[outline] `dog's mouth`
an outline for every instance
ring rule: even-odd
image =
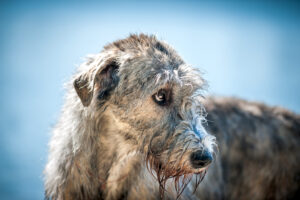
[[[172,176],[168,177],[173,179],[173,181],[177,195],[176,194],[176,199],[180,199],[179,198],[189,183],[193,180],[193,184],[194,188],[193,189],[193,193],[195,193],[199,185],[205,177],[207,170],[208,167],[204,167],[204,168],[188,170],[186,170],[174,176]],[[160,188],[161,186],[162,190],[160,190],[161,194],[161,198],[163,199],[165,185],[161,185],[166,183],[163,183],[165,182],[161,183],[160,184]]]
[[[207,170],[209,166],[206,167],[198,169],[193,169],[193,172],[191,173],[196,174],[200,174],[207,171]]]
[[[179,198],[186,187],[194,177],[193,183],[194,187],[194,192],[193,190],[194,193],[201,182],[204,178],[209,165],[200,168],[196,168],[191,164],[177,168],[173,165],[169,163],[162,165],[158,160],[151,156],[148,157],[147,158],[147,165],[148,169],[151,173],[157,180],[159,184],[159,188],[161,199],[164,199],[164,194],[166,190],[165,187],[167,181],[169,180],[173,181],[177,195],[176,199],[178,199]],[[190,162],[185,162],[188,163]]]

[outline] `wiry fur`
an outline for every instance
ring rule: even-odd
[[[245,156],[251,147],[245,146],[245,151],[229,145],[228,140],[237,146],[244,141],[242,134],[247,133],[247,123],[253,116],[247,106],[253,106],[254,111],[259,106],[245,103],[241,107],[236,106],[240,100],[234,100],[235,104],[231,106],[230,100],[219,103],[213,99],[204,100],[200,94],[206,85],[200,72],[185,63],[172,48],[165,43],[157,40],[154,36],[142,35],[132,35],[126,39],[115,42],[104,47],[103,51],[90,57],[86,62],[81,65],[78,71],[67,85],[67,95],[60,119],[54,130],[50,145],[49,159],[45,171],[45,180],[46,198],[57,199],[175,199],[180,197],[184,199],[193,199],[197,197],[193,193],[206,171],[206,167],[200,168],[194,167],[191,163],[191,153],[198,151],[207,151],[213,155],[216,150],[215,137],[207,133],[202,124],[207,124],[210,131],[216,135],[220,146],[219,150],[221,154],[208,172],[209,173],[200,189],[196,191],[196,195],[212,199],[232,197],[236,199],[245,191],[252,191],[249,187],[256,183],[255,188],[266,187],[270,185],[261,185],[256,176],[248,179],[244,177],[240,180],[250,183],[243,188],[239,188],[239,178],[227,168],[233,164],[241,162],[243,167],[247,168]],[[258,145],[266,138],[278,137],[267,128],[270,123],[269,119],[274,121],[279,133],[277,142],[281,144],[280,156],[287,155],[281,160],[277,154],[271,154],[265,157],[257,157],[262,159],[266,158],[272,165],[281,164],[286,167],[283,171],[279,166],[274,171],[270,172],[271,186],[276,189],[281,181],[286,179],[289,186],[279,194],[274,193],[275,197],[283,197],[290,191],[299,191],[299,183],[291,181],[295,173],[299,178],[299,172],[296,166],[299,153],[299,117],[289,113],[285,123],[279,123],[281,115],[276,116],[271,112],[265,121],[259,122],[253,134],[262,131],[265,136],[251,138],[252,143],[257,149],[256,154],[252,156],[248,163],[256,159],[256,155],[263,155],[275,144]],[[153,97],[161,88],[170,92],[170,102],[163,106],[158,105],[153,101]],[[233,119],[240,118],[241,126],[235,126],[235,121],[227,121],[227,107],[230,103],[230,110],[238,111]],[[208,106],[208,119],[206,123],[203,103]],[[257,167],[250,165],[259,175],[264,172]],[[234,160],[235,151],[240,151],[239,160]],[[264,110],[260,112],[262,120],[266,118]],[[274,173],[284,173],[276,180]],[[292,172],[288,176],[283,177],[288,171]],[[223,177],[234,177],[227,180]],[[273,155],[276,159],[271,163]],[[289,130],[289,125],[295,128]]]
[[[234,199],[253,200],[274,199],[278,200],[285,199],[300,199],[300,116],[279,107],[269,107],[263,104],[259,103],[250,102],[234,98],[209,97],[203,102],[207,112],[207,122],[204,127],[217,138],[219,153],[216,160],[210,167],[204,180],[200,185],[197,191],[197,195],[201,199]]]
[[[46,197],[56,199],[138,199],[142,197],[146,199],[156,199],[162,197],[174,199],[183,191],[182,184],[190,175],[203,173],[206,168],[196,169],[190,165],[190,154],[197,150],[207,150],[213,154],[215,141],[213,136],[207,134],[201,123],[204,119],[202,115],[203,109],[200,101],[201,97],[199,92],[205,84],[198,70],[186,65],[175,51],[166,44],[157,40],[154,36],[138,35],[133,35],[126,39],[107,45],[101,53],[91,56],[88,61],[81,65],[78,71],[67,87],[68,92],[60,120],[54,131],[50,144],[50,151],[49,160],[45,170],[45,177]],[[169,104],[164,106],[157,105],[151,97],[163,88],[171,93]],[[175,180],[175,187],[170,187],[172,180]]]

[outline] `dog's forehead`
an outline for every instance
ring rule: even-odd
[[[173,92],[178,94],[180,93],[183,95],[189,96],[193,95],[197,92],[201,92],[206,83],[203,79],[199,70],[188,65],[184,63],[178,66],[173,66],[168,63],[156,63],[150,62],[148,66],[142,66],[142,76],[136,76],[135,79],[137,80],[136,82],[143,86],[143,93],[150,93],[148,94],[154,93],[163,88],[166,89],[173,90]]]
[[[172,65],[166,61],[162,62],[158,61],[155,62],[151,61],[146,62],[142,61],[134,68],[131,65],[129,75],[126,73],[126,77],[128,76],[132,86],[134,86],[137,90],[140,85],[142,93],[146,94],[154,93],[158,90],[162,88],[166,88],[171,89],[175,92],[184,94],[185,95],[193,95],[197,91],[201,91],[205,85],[205,81],[203,79],[200,71],[196,68],[194,68],[184,63],[180,65]]]
[[[126,39],[117,41],[105,47],[106,51],[118,52],[118,61],[121,65],[119,73],[122,87],[127,87],[122,89],[127,90],[130,88],[134,88],[134,90],[139,90],[142,94],[155,92],[156,90],[167,86],[169,87],[175,87],[179,90],[185,90],[186,95],[187,92],[192,93],[203,88],[205,82],[202,78],[201,74],[198,69],[192,67],[186,64],[173,48],[166,43],[162,41],[157,40],[155,36],[149,36],[141,34],[142,35],[132,35]]]
[[[183,92],[187,95],[188,94],[192,95],[194,93],[198,90],[202,90],[204,85],[205,84],[199,71],[186,64],[183,64],[176,68],[164,70],[163,71],[156,74],[155,78],[155,82],[159,88],[168,87],[168,88],[172,88],[177,90],[177,92]]]

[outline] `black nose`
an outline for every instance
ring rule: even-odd
[[[204,151],[197,151],[192,153],[190,157],[192,166],[194,168],[202,168],[208,165],[212,162],[213,158],[211,153],[207,150],[202,150]]]

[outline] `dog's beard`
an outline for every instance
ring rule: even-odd
[[[166,184],[168,180],[174,181],[173,182],[176,193],[176,199],[178,199],[181,195],[187,186],[191,181],[195,176],[195,179],[193,193],[194,193],[201,182],[204,178],[206,173],[206,168],[200,169],[191,170],[191,169],[184,166],[176,167],[171,163],[169,162],[162,164],[161,163],[157,158],[149,153],[146,157],[147,168],[152,175],[156,178],[159,184],[159,188],[160,196],[161,199],[164,199],[164,195],[166,190]]]

